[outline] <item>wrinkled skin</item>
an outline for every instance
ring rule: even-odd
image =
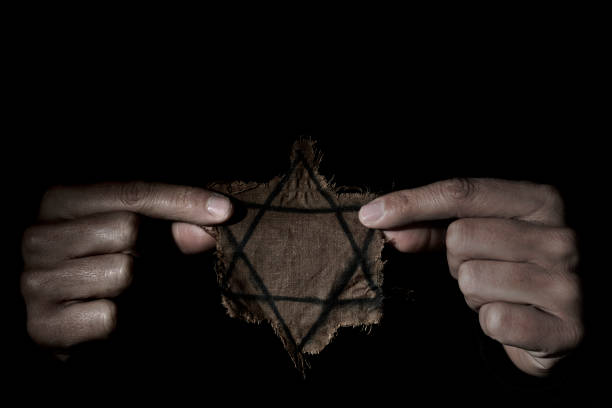
[[[518,368],[531,375],[544,376],[566,355],[581,342],[584,330],[581,314],[582,294],[577,273],[578,255],[575,233],[565,225],[562,199],[553,187],[529,183],[489,179],[455,179],[414,189],[394,192],[378,198],[361,209],[360,220],[365,226],[383,230],[393,246],[403,253],[445,248],[451,275],[456,279],[469,307],[477,312],[484,333],[503,344],[508,356]],[[197,253],[213,248],[216,241],[201,228],[228,221],[233,209],[230,202],[223,196],[201,189],[190,187],[137,182],[133,183],[110,183],[76,187],[55,187],[46,192],[41,203],[38,222],[25,231],[22,244],[25,269],[22,274],[22,292],[27,307],[28,331],[34,342],[52,349],[59,358],[68,357],[72,346],[91,340],[106,338],[115,329],[117,310],[113,299],[131,284],[133,269],[132,257],[141,215],[173,221],[172,236],[183,253]],[[449,220],[448,228],[440,228],[428,221]]]
[[[172,220],[172,235],[179,248],[186,253],[202,252],[215,246],[215,240],[200,227],[224,222],[231,216],[232,206],[227,198],[205,190],[189,187],[138,182],[93,185],[78,187],[55,187],[46,192],[41,203],[38,224],[30,227],[24,233],[22,249],[25,268],[21,281],[22,292],[27,306],[27,328],[32,339],[39,344],[52,349],[60,357],[66,357],[71,347],[86,341],[106,338],[116,328],[117,305],[112,300],[131,284],[133,269],[133,253],[139,229],[140,215]]]
[[[435,183],[424,187],[394,192],[377,199],[361,209],[360,220],[368,227],[382,229],[393,245],[402,252],[415,252],[434,249],[445,249],[451,275],[456,279],[469,307],[478,313],[480,325],[485,334],[501,343],[512,362],[522,371],[535,376],[547,376],[558,361],[578,346],[584,335],[582,315],[582,290],[577,272],[578,252],[575,232],[565,225],[563,202],[558,192],[551,186],[522,182],[488,179],[455,179]],[[445,219],[452,221],[446,229],[434,227],[427,222]]]

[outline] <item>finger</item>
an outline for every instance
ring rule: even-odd
[[[483,259],[516,262],[530,262],[547,268],[562,263],[577,263],[577,252],[574,233],[570,229],[551,227],[514,220],[489,218],[466,218],[457,220],[449,225],[446,235],[446,246],[450,271],[455,278],[457,269],[462,262],[471,259]]]
[[[458,269],[458,284],[469,306],[476,311],[484,304],[498,301],[503,302],[530,305],[535,305],[552,314],[559,306],[559,299],[557,291],[556,279],[549,273],[539,266],[528,263],[504,262],[480,260],[471,260],[462,263]]]
[[[552,357],[540,357],[541,353],[528,352],[520,348],[504,345],[504,348],[510,358],[519,369],[531,375],[542,377],[548,375],[550,371],[564,356]]]
[[[524,182],[490,179],[454,179],[434,183],[426,186],[413,189],[394,192],[378,198],[360,209],[359,218],[364,225],[371,228],[386,229],[401,227],[415,222],[464,217],[487,217],[514,218],[556,226],[563,225],[563,205],[559,194],[553,187]]]
[[[571,327],[571,323],[530,306],[499,302],[486,303],[480,308],[479,315],[480,324],[485,334],[505,345],[516,347],[536,353],[541,356],[554,356],[568,351],[576,346],[580,340],[576,330]]]
[[[445,239],[445,229],[441,228],[436,228],[424,226],[414,226],[401,229],[383,231],[386,238],[396,249],[402,252],[412,253],[425,251],[429,251],[443,248]]]
[[[102,299],[93,301],[72,303],[68,306],[59,306],[50,311],[40,311],[28,312],[28,332],[31,338],[38,344],[49,347],[64,349],[83,342],[107,338],[114,330],[116,326],[117,316],[116,306],[113,302],[106,299]]]
[[[64,260],[80,257],[127,251],[133,248],[136,242],[139,222],[138,215],[128,212],[114,212],[116,213],[97,214],[77,219],[57,223],[36,225],[25,230],[22,247],[24,261],[27,268],[37,268],[55,265]]]
[[[77,218],[92,214],[120,211],[134,212],[151,217],[191,223],[199,225],[211,225],[226,221],[232,214],[232,205],[227,197],[199,188],[158,183],[131,182],[129,183],[107,183],[88,186],[70,187],[56,187],[49,190],[44,196],[39,215],[40,219],[45,221]]]
[[[133,257],[123,254],[109,254],[66,261],[62,263],[60,267],[49,270],[27,270],[22,275],[22,292],[25,298],[31,301],[39,301],[55,303],[84,299],[116,297],[130,285],[133,275]]]
[[[186,254],[193,254],[203,252],[212,249],[216,246],[216,240],[201,227],[196,225],[186,223],[176,222],[172,226],[172,234],[177,245],[182,252]]]

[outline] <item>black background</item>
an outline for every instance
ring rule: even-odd
[[[431,401],[451,399],[475,405],[572,404],[606,400],[609,375],[599,370],[610,363],[606,336],[608,268],[604,258],[608,156],[602,129],[598,53],[570,37],[561,39],[478,36],[460,40],[452,36],[402,41],[334,41],[324,49],[305,41],[259,40],[224,32],[225,44],[216,37],[195,41],[135,32],[129,37],[111,35],[110,27],[90,35],[56,26],[49,37],[38,31],[15,49],[3,157],[7,234],[5,279],[7,362],[3,369],[11,376],[2,383],[23,397],[86,401],[96,398],[209,398],[220,394],[232,401],[243,399],[287,403],[282,391],[291,390],[299,400],[324,395],[360,399],[370,397],[409,402],[423,397]],[[385,320],[368,334],[356,329],[341,329],[336,339],[317,357],[303,380],[270,328],[229,319],[222,308],[211,255],[181,256],[169,235],[169,223],[151,220],[142,226],[142,256],[137,262],[135,284],[119,300],[119,330],[109,341],[81,346],[68,364],[58,364],[30,342],[25,331],[25,313],[19,290],[21,232],[34,220],[41,193],[50,185],[119,180],[143,180],[202,186],[213,180],[266,180],[287,170],[291,142],[303,135],[314,137],[325,156],[320,172],[341,185],[365,186],[382,193],[458,176],[511,178],[553,184],[563,192],[568,208],[568,223],[580,233],[588,331],[586,343],[549,381],[535,380],[520,374],[504,358],[498,345],[481,335],[475,314],[468,309],[440,254],[404,255],[385,249]]]

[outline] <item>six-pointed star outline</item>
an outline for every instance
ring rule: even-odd
[[[241,240],[237,239],[228,227],[221,227],[226,232],[234,251],[223,281],[222,288],[226,287],[238,260],[242,259],[250,273],[250,279],[259,290],[259,293],[237,293],[225,288],[222,293],[229,298],[253,299],[265,302],[271,309],[292,347],[300,352],[328,317],[330,313],[335,306],[357,303],[367,303],[379,305],[382,301],[382,289],[374,282],[367,259],[366,254],[376,231],[369,229],[361,246],[358,245],[343,215],[344,212],[354,212],[360,209],[356,206],[339,207],[330,193],[323,188],[311,167],[299,151],[287,173],[270,193],[263,204],[256,203],[240,202],[239,204],[248,208],[259,209]],[[353,255],[347,266],[341,273],[328,296],[324,299],[313,297],[294,297],[271,294],[260,275],[250,260],[244,249],[264,215],[267,211],[292,212],[305,214],[334,213],[338,222],[352,249]],[[323,208],[303,208],[272,206],[272,202],[278,195],[297,168],[301,163],[319,192],[330,206]],[[322,311],[298,345],[276,305],[277,301],[285,301],[318,304],[323,304]],[[346,286],[357,271],[360,266],[369,287],[375,292],[375,297],[339,299]]]

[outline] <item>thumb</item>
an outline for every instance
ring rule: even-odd
[[[401,252],[412,253],[441,250],[439,249],[444,249],[446,233],[446,228],[438,225],[439,223],[417,223],[401,228],[389,230],[383,230],[384,235],[391,245]]]
[[[212,249],[216,246],[216,240],[201,227],[196,225],[182,222],[176,222],[172,224],[172,235],[179,249],[186,254],[194,254],[204,252]]]

